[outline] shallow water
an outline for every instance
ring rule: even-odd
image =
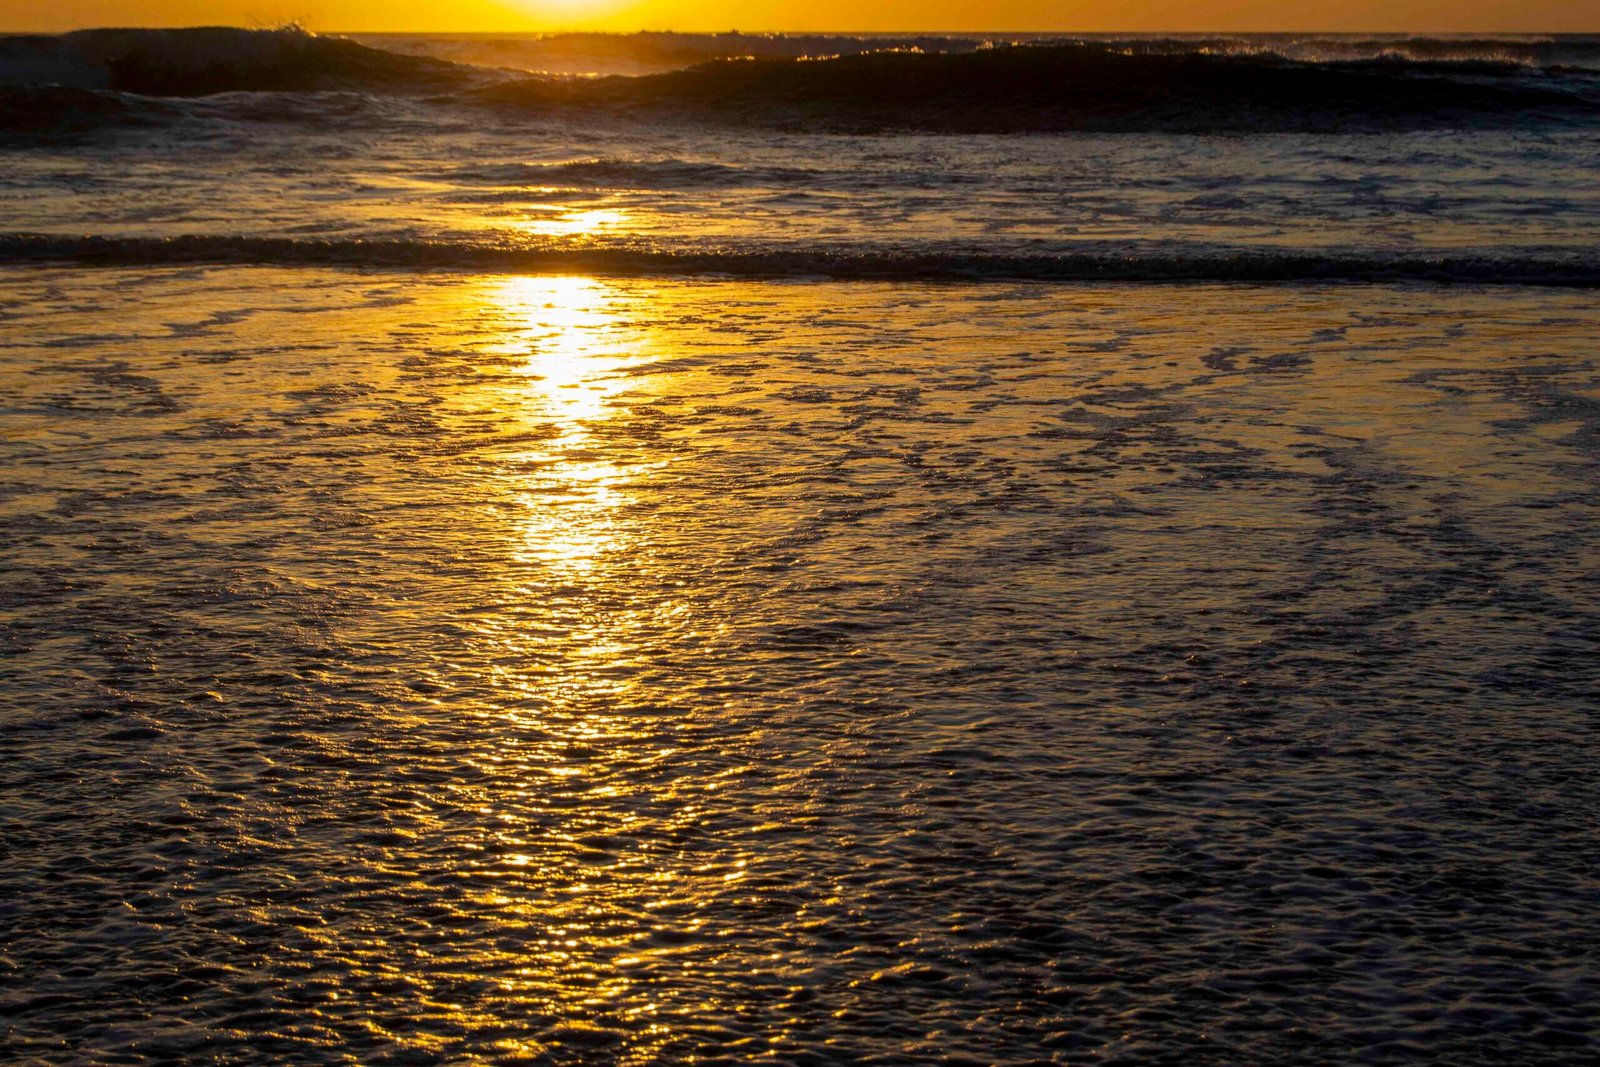
[[[1600,138],[1594,130],[1426,131],[1382,136],[1125,134],[1040,137],[905,135],[880,138],[642,124],[616,120],[492,119],[477,111],[314,95],[302,105],[308,118],[350,107],[353,113],[319,133],[301,125],[219,120],[179,132],[139,130],[6,155],[0,199],[13,218],[3,229],[72,235],[171,237],[190,234],[396,240],[468,248],[637,248],[708,253],[833,247],[861,254],[888,249],[963,253],[1058,254],[1084,248],[1171,255],[1240,248],[1428,254],[1592,253],[1600,218]],[[203,112],[238,100],[225,97],[188,105]]]
[[[1600,286],[1600,38],[1139,37],[988,49],[978,37],[914,39],[713,35],[389,36],[365,40],[220,28],[179,31],[98,31],[58,38],[0,38],[0,264],[87,262],[134,267],[196,263],[387,267],[896,280],[1462,281]],[[599,77],[749,54],[813,59],[715,62],[643,77]],[[543,78],[513,67],[593,75]]]
[[[1600,630],[1600,380],[1593,295],[1518,288],[846,285],[236,269],[12,269],[0,276],[0,702],[0,1038],[11,1057],[54,1061],[469,1062],[1579,1062],[1598,1044],[1595,716]]]

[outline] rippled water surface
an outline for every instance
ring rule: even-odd
[[[8,153],[0,180],[0,204],[14,215],[0,227],[69,235],[154,236],[213,234],[324,239],[377,238],[459,247],[662,249],[706,253],[738,248],[926,249],[1040,254],[1092,247],[1202,251],[1214,247],[1363,250],[1422,254],[1592,251],[1600,221],[1600,137],[1591,129],[1348,135],[1002,137],[910,135],[862,138],[591,120],[490,122],[481,113],[393,104],[377,115],[341,116],[333,101],[316,97],[301,108],[367,124],[355,132],[329,121],[327,129],[217,121],[183,137],[132,130],[95,142]],[[220,109],[223,96],[191,106]]]
[[[1596,709],[1600,631],[1600,380],[1592,293],[1416,288],[929,286],[231,270],[9,270],[0,280],[0,1051],[38,1061],[1014,1063],[1583,1062],[1599,1048]]]

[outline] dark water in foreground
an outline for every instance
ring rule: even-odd
[[[1079,1063],[1583,1063],[1597,1053],[1596,645],[1600,640],[1600,383],[1592,293],[1459,287],[929,286],[234,269],[12,269],[0,276],[0,1050],[20,1062]]]

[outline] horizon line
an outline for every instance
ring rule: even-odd
[[[254,25],[220,22],[157,24],[89,24],[63,29],[0,26],[0,35],[27,34],[56,35],[91,30],[165,30],[208,29],[271,30],[297,28],[321,35],[378,34],[470,34],[483,36],[576,35],[628,36],[646,34],[714,35],[853,36],[972,36],[987,35],[1030,36],[1064,34],[1091,36],[1119,35],[1124,36],[1228,34],[1271,35],[1313,35],[1331,37],[1373,35],[1410,35],[1437,38],[1494,35],[1563,37],[1600,35],[1600,24],[1589,30],[1504,29],[1444,30],[1420,28],[1382,29],[1242,29],[1238,28],[1182,29],[1083,29],[1070,27],[1028,30],[1000,28],[958,29],[902,28],[889,30],[875,29],[690,28],[641,27],[627,30],[572,27],[537,29],[455,29],[451,28],[411,29],[353,28],[322,29],[308,26],[294,19],[275,24]]]

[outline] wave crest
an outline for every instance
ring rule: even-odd
[[[667,158],[651,160],[630,160],[615,158],[593,158],[563,162],[476,164],[450,170],[438,176],[452,183],[493,186],[528,186],[603,189],[644,187],[662,189],[742,188],[752,186],[792,186],[813,187],[825,176],[818,172],[794,168],[737,166],[723,163]]]
[[[436,58],[395,54],[337,37],[323,37],[295,28],[261,30],[218,27],[166,30],[86,30],[55,36],[0,37],[0,85],[52,85],[83,90],[110,90],[152,96],[196,96],[235,91],[314,91],[347,89],[425,91],[461,86],[473,79],[473,69]]]
[[[476,95],[487,102],[534,111],[597,107],[767,125],[791,125],[861,132],[900,128],[961,132],[1329,130],[1410,128],[1452,124],[1510,124],[1538,115],[1582,121],[1600,118],[1600,77],[1532,71],[1516,63],[1480,60],[1418,61],[1389,58],[1314,64],[1267,54],[1227,55],[1199,52],[1125,51],[1099,44],[1009,46],[957,54],[881,52],[811,61],[721,61],[663,74],[578,81],[534,78],[483,88]]]
[[[460,270],[517,273],[590,273],[633,276],[706,274],[755,278],[830,278],[881,281],[1347,282],[1537,285],[1600,288],[1600,259],[1592,255],[1512,252],[1305,252],[1287,249],[1146,247],[1017,254],[960,251],[804,247],[643,249],[578,247],[532,248],[416,240],[307,239],[195,235],[167,238],[76,236],[0,233],[0,263],[71,263],[108,266],[203,264],[353,267],[410,270]]]
[[[1580,44],[1412,39],[1397,41],[1253,38],[1175,38],[1010,45],[970,40],[951,51],[878,50],[813,58],[722,59],[664,73],[596,78],[529,76],[370,47],[352,40],[291,30],[91,30],[51,37],[0,37],[0,87],[54,85],[65,91],[117,92],[164,98],[253,93],[357,92],[424,103],[488,106],[513,115],[586,116],[594,113],[845,132],[920,130],[952,133],[1350,131],[1560,122],[1589,124],[1600,118],[1600,69],[1533,65],[1533,60],[1583,52]],[[241,106],[245,118],[278,117],[297,122],[303,109]],[[92,111],[83,100],[36,98],[33,106],[42,111]],[[0,113],[0,129],[38,128],[41,120]],[[113,127],[123,120],[116,105],[99,101],[99,123]],[[128,104],[120,112],[139,122],[155,112]]]

